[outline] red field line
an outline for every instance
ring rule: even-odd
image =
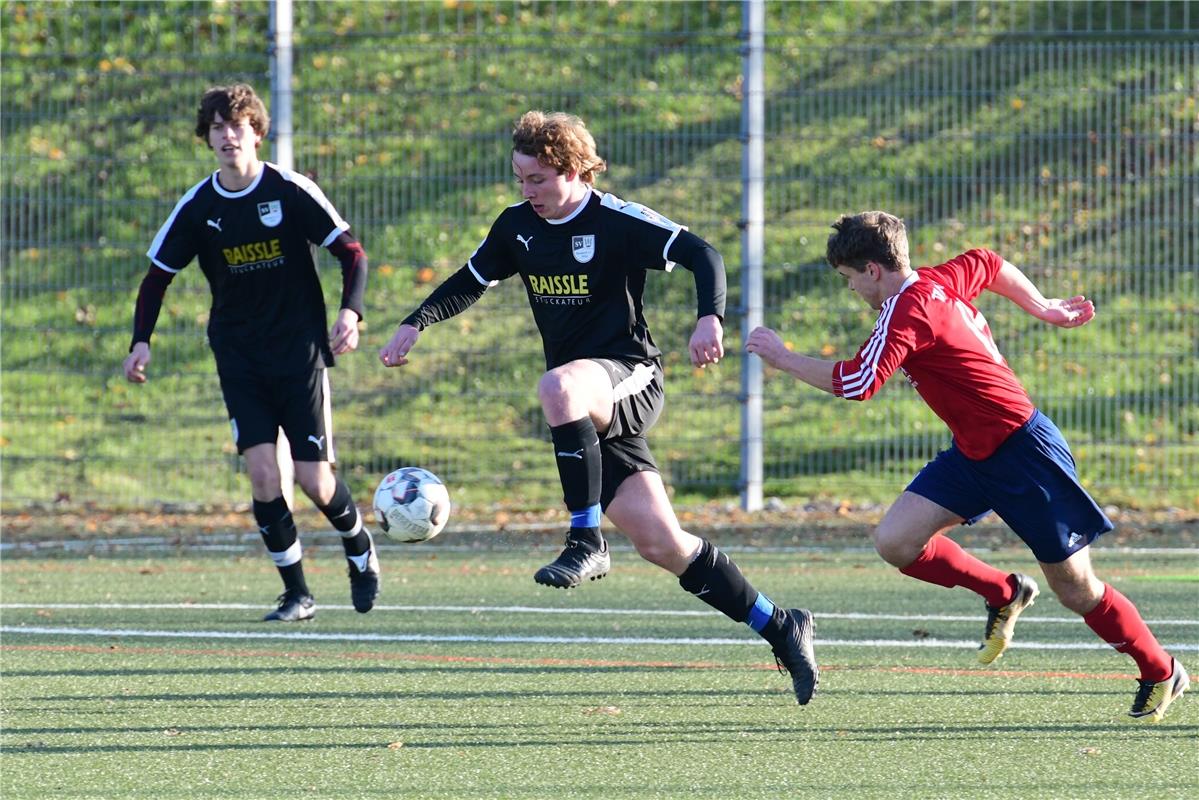
[[[187,648],[80,645],[18,645],[2,644],[0,652],[10,651],[97,654],[170,655],[245,658],[281,658],[304,659],[308,658],[477,664],[513,664],[596,668],[617,667],[678,669],[773,670],[775,666],[766,664],[750,665],[709,662],[685,662],[579,659],[489,657],[369,652],[326,653],[313,651],[281,651],[219,648]],[[1059,678],[1113,680],[1132,680],[1137,676],[1127,673],[1089,673],[1062,671],[1003,670],[922,667],[870,667],[821,664],[821,670],[837,671],[883,672],[962,677],[976,677],[982,675],[1005,678]]]

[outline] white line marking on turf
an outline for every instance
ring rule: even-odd
[[[723,638],[603,637],[580,636],[574,637],[523,635],[493,636],[299,632],[277,631],[250,632],[244,631],[171,631],[165,630],[0,626],[0,633],[36,635],[125,638],[231,640],[282,640],[296,642],[397,642],[422,643],[535,644],[690,645],[729,646],[760,645],[761,640],[754,638],[727,639]],[[817,643],[822,647],[870,647],[978,649],[978,641],[925,639],[921,640],[843,640],[821,639]],[[1043,642],[1015,641],[1009,647],[1045,650],[1104,650],[1108,646],[1097,642]],[[1170,644],[1171,651],[1199,650],[1199,644]]]
[[[375,605],[374,610],[383,611],[427,613],[431,612],[479,614],[484,613],[604,616],[644,616],[697,617],[720,616],[718,611],[702,609],[680,610],[587,608],[580,607],[560,608],[517,606],[393,605]],[[0,609],[97,610],[260,610],[266,607],[260,604],[212,603],[0,603]],[[824,612],[813,610],[817,618],[869,621],[877,620],[915,622],[977,622],[985,618],[981,615],[926,615],[880,614],[852,612]],[[1054,623],[1077,624],[1081,622],[1080,617],[1038,617],[1027,615],[1022,617],[1022,625],[1033,623]],[[1161,619],[1145,621],[1150,626],[1199,626],[1199,619]],[[350,610],[352,606],[321,603],[321,610]]]

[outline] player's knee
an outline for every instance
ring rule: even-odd
[[[553,403],[560,403],[577,391],[577,383],[569,371],[563,368],[558,368],[544,373],[538,385],[538,397],[542,404]]]
[[[247,464],[247,472],[255,497],[269,497],[278,496],[280,489],[280,476],[277,468],[269,464],[252,464]]]
[[[1069,575],[1059,576],[1046,574],[1051,589],[1063,606],[1078,614],[1085,615],[1095,608],[1102,599],[1104,591],[1104,584],[1093,576],[1083,576]]]
[[[916,546],[892,529],[881,526],[874,531],[873,541],[876,551],[882,559],[893,566],[900,568],[907,566],[919,556],[924,546]]]
[[[639,556],[648,562],[676,574],[680,573],[685,566],[690,554],[683,552],[676,537],[670,535],[668,531],[659,532],[630,538]]]
[[[320,481],[309,477],[301,479],[297,477],[297,482],[301,489],[307,497],[315,503],[323,505],[328,503],[332,496],[332,490],[325,491]]]
[[[296,469],[296,482],[307,497],[319,505],[327,505],[331,500],[336,489],[336,483],[331,470],[318,468],[306,470]]]

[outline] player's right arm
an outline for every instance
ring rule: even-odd
[[[404,319],[391,339],[379,352],[380,361],[387,367],[402,366],[408,363],[407,355],[425,327],[444,320],[463,312],[477,301],[492,283],[483,281],[468,263],[434,290],[419,307]]]
[[[152,263],[140,286],[133,319],[133,332],[129,355],[122,364],[125,376],[130,382],[145,383],[145,369],[150,360],[150,340],[159,315],[166,290],[176,274],[198,254],[198,238],[191,203],[210,179],[205,178],[187,191],[176,204],[168,218],[160,228],[146,254]]]
[[[769,366],[779,369],[816,388],[830,393],[834,393],[833,374],[836,362],[819,359],[791,351],[776,331],[760,325],[752,331],[746,342],[746,351],[757,355]]]
[[[135,383],[142,383],[146,382],[145,369],[150,361],[150,339],[160,312],[163,298],[167,287],[173,279],[175,273],[152,264],[149,269],[140,286],[133,319],[133,333],[129,354],[122,365],[126,379]]]
[[[506,214],[501,214],[493,224],[487,236],[475,251],[465,265],[439,285],[416,309],[404,319],[390,340],[379,352],[380,361],[387,367],[403,366],[409,362],[407,355],[416,342],[424,328],[463,312],[480,299],[487,289],[516,272],[515,266],[499,242],[509,238],[503,235],[506,228]]]

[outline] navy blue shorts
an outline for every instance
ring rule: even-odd
[[[1011,434],[990,457],[980,461],[967,459],[954,445],[939,454],[922,469],[906,489],[960,515],[969,525],[993,511],[1028,545],[1041,563],[1059,563],[1115,527],[1078,481],[1073,457],[1058,427],[1046,416],[1037,410],[1026,424]]]

